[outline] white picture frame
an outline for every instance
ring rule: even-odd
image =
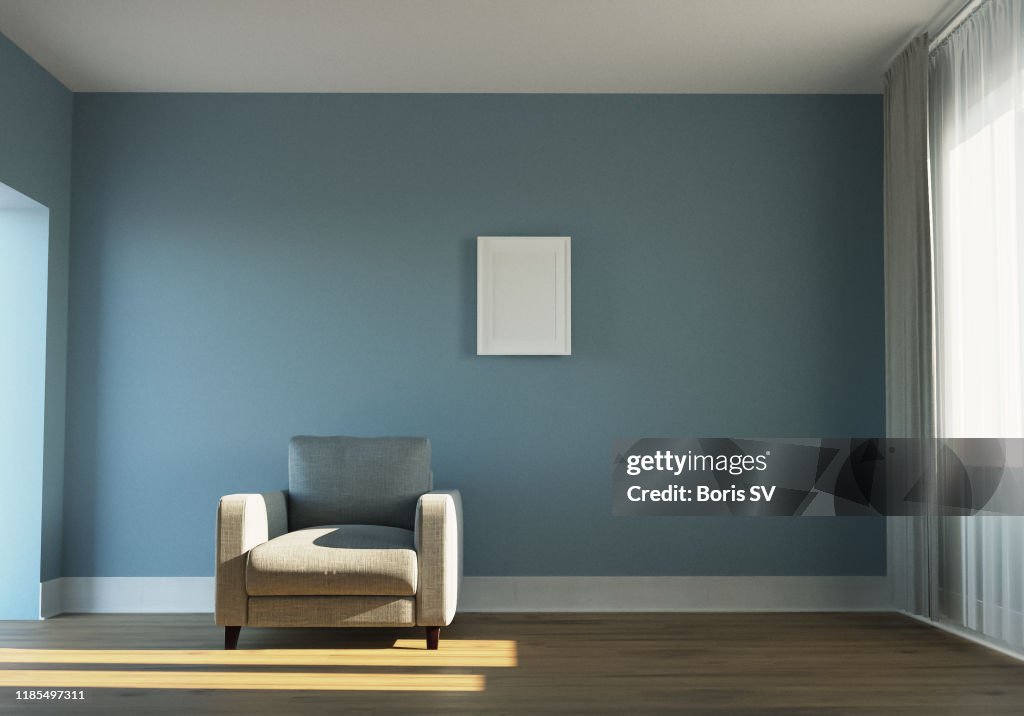
[[[571,355],[571,263],[570,236],[543,237],[533,236],[478,236],[477,244],[477,355]]]

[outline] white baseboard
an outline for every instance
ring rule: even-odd
[[[659,576],[655,577],[466,577],[459,600],[459,610],[467,612],[645,612],[698,611],[721,612],[805,611],[891,611],[886,577],[840,576],[717,577],[701,576]]]
[[[201,613],[213,611],[214,597],[214,581],[212,577],[64,577],[44,584],[58,583],[53,589],[59,596],[60,609],[47,616],[59,613]]]
[[[63,610],[63,580],[58,578],[46,581],[40,583],[40,618],[45,619],[60,614]]]
[[[778,611],[892,611],[885,576],[684,577],[465,577],[458,609],[464,612],[525,612]],[[213,611],[215,581],[210,577],[72,577],[52,580],[41,585],[41,601],[43,617],[64,613],[200,613]]]
[[[978,634],[967,629],[951,625],[900,609],[901,613],[913,619],[961,638],[1000,653],[1016,660],[1024,662],[1024,653],[985,638]]]

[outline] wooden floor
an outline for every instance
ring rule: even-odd
[[[222,631],[212,625],[210,615],[69,615],[41,622],[0,622],[0,713],[326,714],[393,713],[530,713],[631,714],[651,712],[730,714],[1024,714],[1024,664],[897,614],[689,614],[460,614],[452,627],[443,630],[440,650],[425,652],[419,630],[373,630],[243,629],[238,652],[221,652]],[[15,690],[46,685],[84,690],[85,700],[65,703],[16,701]]]

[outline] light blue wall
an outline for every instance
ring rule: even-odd
[[[72,93],[2,35],[0,35],[0,181],[50,209],[50,235],[48,267],[46,382],[44,437],[42,544],[41,579],[46,580],[60,576],[64,466],[69,236],[72,117]]]
[[[0,208],[0,463],[3,479],[3,498],[0,502],[0,619],[34,619],[39,618],[41,558],[44,433],[48,227],[49,217],[46,208]]]
[[[415,434],[432,438],[437,485],[462,488],[466,511],[466,573],[472,575],[885,574],[883,519],[627,519],[610,517],[612,440],[637,436],[838,436],[883,434],[881,100],[878,96],[298,95],[77,95],[75,99],[69,413],[64,573],[68,575],[211,575],[215,502],[224,493],[285,487],[287,439],[294,434]],[[573,236],[573,356],[561,358],[475,356],[475,244],[477,234],[540,234]]]

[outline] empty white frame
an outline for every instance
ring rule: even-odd
[[[478,239],[477,355],[571,355],[571,318],[570,237],[530,237],[482,236]]]

